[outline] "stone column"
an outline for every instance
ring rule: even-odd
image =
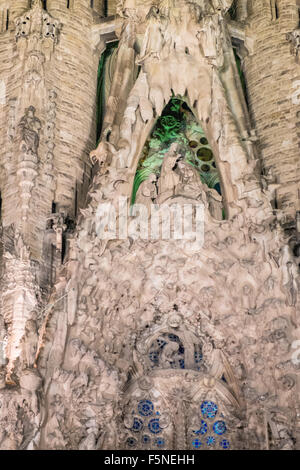
[[[258,143],[264,171],[267,175],[269,184],[278,184],[274,206],[281,211],[279,214],[285,223],[295,219],[295,212],[299,203],[298,187],[300,179],[299,156],[300,134],[299,128],[300,104],[300,66],[291,50],[291,46],[287,39],[287,35],[298,27],[299,21],[298,8],[295,0],[279,0],[275,2],[256,0],[248,3],[249,16],[246,31],[246,44],[249,50],[249,54],[244,61],[244,70],[247,83],[248,97],[253,125],[257,129]]]

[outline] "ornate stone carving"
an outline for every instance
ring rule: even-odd
[[[110,141],[119,148],[114,158],[115,165],[135,169],[137,156],[136,151],[144,144],[145,133],[141,131],[154,122],[153,108],[157,115],[161,114],[164,106],[170,99],[172,92],[183,96],[187,93],[189,105],[201,123],[216,152],[221,156],[227,154],[227,160],[220,161],[219,168],[225,180],[225,193],[230,186],[234,190],[229,194],[223,194],[224,201],[228,214],[233,213],[238,205],[243,206],[241,199],[250,196],[257,199],[264,200],[256,177],[249,170],[248,159],[253,158],[253,150],[240,145],[241,139],[238,128],[234,130],[233,112],[242,113],[239,109],[232,109],[232,102],[237,103],[236,99],[232,100],[227,97],[232,86],[223,75],[224,55],[231,47],[228,37],[224,15],[231,3],[195,3],[182,0],[178,9],[173,3],[141,6],[138,1],[129,7],[126,3],[119,5],[119,10],[127,20],[121,34],[121,42],[138,41],[135,31],[135,24],[143,18],[143,26],[145,32],[137,62],[142,69],[128,96],[127,104],[124,111],[114,109],[114,116],[110,115],[113,107],[109,104],[107,114],[110,118]],[[211,208],[216,218],[222,219],[218,195],[210,192],[209,197]],[[184,23],[191,33],[187,36],[181,37],[178,32],[179,17],[182,29]],[[238,159],[242,178],[235,178],[233,167]],[[125,59],[125,55],[120,46],[117,63]],[[112,125],[117,115],[121,118],[123,112],[120,127]],[[190,71],[184,76],[178,76],[179,67]],[[108,103],[116,99],[113,86]],[[169,161],[165,158],[162,170],[162,179],[164,174],[164,167]],[[200,79],[202,90],[200,94],[198,87]],[[247,182],[246,173],[251,179],[251,184]],[[266,209],[268,205],[266,200],[262,203]],[[123,173],[131,174],[130,169]],[[251,129],[243,131],[250,134]],[[104,138],[108,128],[103,133]],[[229,140],[232,145],[228,148]]]
[[[52,44],[56,44],[58,40],[60,25],[59,21],[55,20],[44,10],[43,10],[41,1],[36,1],[32,4],[32,8],[23,15],[15,20],[16,32],[16,40],[17,42],[25,38],[31,41],[37,41],[41,40],[43,42],[48,39],[54,42]],[[48,45],[45,47],[49,47]]]
[[[254,146],[256,139],[236,88],[237,69],[232,66],[233,55],[226,17],[231,1],[124,0],[120,2],[117,34],[120,38],[115,71],[99,146],[91,155],[95,174],[85,207],[81,208],[73,238],[63,243],[68,221],[60,203],[69,195],[62,190],[57,212],[49,216],[44,242],[45,259],[59,259],[53,270],[64,261],[46,305],[42,305],[36,279],[36,264],[25,241],[29,211],[37,170],[42,174],[37,183],[46,186],[56,203],[54,163],[54,150],[60,136],[56,114],[60,109],[52,79],[48,96],[40,92],[44,86],[44,65],[57,39],[57,30],[37,0],[18,27],[17,46],[27,64],[24,75],[26,99],[36,107],[20,104],[21,119],[16,127],[11,116],[9,135],[12,140],[17,127],[19,148],[17,166],[23,209],[20,233],[12,226],[3,228],[4,264],[1,268],[0,341],[6,343],[7,363],[0,372],[1,405],[0,424],[0,448],[7,449],[175,449],[293,449],[299,422],[298,385],[299,364],[293,355],[293,346],[298,334],[299,287],[298,258],[292,255],[295,239],[294,229],[276,224],[275,192],[278,182],[270,170],[261,180]],[[178,142],[165,148],[160,175],[152,173],[139,187],[136,202],[146,205],[203,203],[205,243],[191,254],[185,240],[143,239],[134,232],[125,239],[113,237],[103,240],[99,235],[99,205],[109,202],[117,210],[120,196],[130,198],[141,149],[173,92],[183,97],[204,129],[220,169],[223,198],[203,183]],[[53,273],[44,284],[48,289],[55,277]],[[44,118],[41,97],[46,98],[46,114]],[[137,221],[129,210],[128,223]],[[136,80],[136,64],[142,68]],[[223,219],[223,201],[228,219]],[[40,145],[42,121],[44,139]]]
[[[26,328],[29,328],[28,334],[30,330],[28,321],[34,317],[34,310],[38,304],[34,279],[29,259],[29,252],[22,239],[21,235],[17,234],[15,240],[15,256],[9,253],[5,253],[6,268],[3,279],[2,304],[1,312],[3,316],[6,326],[8,338],[7,340],[6,355],[8,361],[6,369],[7,370],[6,381],[9,384],[15,385],[12,375],[17,358],[20,356],[22,348],[22,341],[26,333]],[[33,365],[33,361],[29,359],[29,352],[27,352],[28,367]],[[35,333],[35,340],[37,340],[37,334]],[[29,343],[33,342],[30,338]]]
[[[23,221],[26,221],[30,202],[31,194],[34,184],[35,179],[38,173],[38,151],[41,126],[41,122],[35,115],[35,108],[31,106],[25,110],[25,114],[21,119],[18,126],[18,135],[19,149],[17,173],[19,181],[21,204],[21,216]]]
[[[43,175],[47,185],[50,185],[50,187],[54,188],[54,182],[53,165],[55,144],[56,122],[56,103],[57,95],[54,90],[50,90],[48,94],[47,113],[47,120],[45,124],[44,135],[47,148],[46,158],[45,158]]]
[[[295,56],[296,58],[296,62],[299,63],[299,59],[300,41],[300,29],[295,29],[295,30],[291,32],[286,35],[286,39],[291,43],[291,54]]]

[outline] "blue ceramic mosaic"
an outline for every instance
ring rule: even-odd
[[[196,440],[193,440],[192,444],[194,448],[198,449],[202,446],[202,442],[198,439],[194,439]]]
[[[142,438],[142,443],[145,444],[149,444],[151,440],[150,438],[151,437],[147,435],[143,435]]]
[[[208,438],[207,436],[206,443],[209,446],[213,446],[215,444],[216,440],[213,436],[209,436]]]
[[[203,420],[202,420],[200,428],[197,430],[193,431],[194,434],[198,435],[202,435],[206,434],[208,428],[207,423]]]
[[[150,416],[152,415],[154,410],[154,406],[152,402],[149,400],[141,400],[138,405],[138,411],[140,415],[145,417]]]
[[[134,438],[130,437],[127,440],[127,445],[130,447],[135,447],[137,443],[137,442]]]
[[[138,418],[134,418],[133,426],[132,426],[131,430],[134,432],[140,432],[143,428],[143,422],[142,420]]]
[[[159,419],[155,418],[153,419],[151,419],[148,424],[148,429],[149,429],[151,433],[156,434],[160,433],[162,430],[162,428],[160,426]]]
[[[204,418],[215,418],[215,415],[216,417],[218,411],[218,407],[214,402],[210,401],[204,401],[201,405],[201,411]]]
[[[230,448],[230,444],[228,440],[225,439],[220,442],[220,446],[224,449],[228,449]]]
[[[165,442],[163,438],[156,438],[155,441],[155,445],[158,447],[163,447],[165,444]]]
[[[213,426],[213,431],[218,435],[223,435],[226,431],[227,430],[226,425],[224,421],[216,421]]]

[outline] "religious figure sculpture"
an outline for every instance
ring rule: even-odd
[[[195,168],[190,164],[183,160],[180,160],[177,165],[180,178],[180,182],[177,187],[175,192],[177,196],[182,196],[193,199],[200,199],[206,201],[204,185],[201,181],[200,175],[196,168]]]
[[[31,106],[25,110],[25,115],[21,119],[19,125],[19,129],[21,138],[21,142],[20,146],[23,152],[28,153],[35,154],[36,156],[39,143],[39,135],[41,127],[41,123],[39,119],[35,115],[35,107]]]
[[[206,193],[208,201],[209,206],[209,210],[212,217],[217,220],[222,220],[223,218],[223,205],[222,201],[223,201],[222,197],[215,189],[206,187]]]
[[[158,181],[158,194],[157,203],[161,203],[173,196],[174,196],[176,188],[179,182],[179,177],[174,170],[177,161],[180,156],[177,152],[177,143],[172,144],[168,152],[165,156],[163,162],[160,177]]]
[[[141,184],[137,193],[136,199],[136,203],[145,205],[149,211],[151,205],[154,203],[158,193],[157,194],[157,189],[156,185],[157,177],[154,173],[150,174],[147,180],[141,183]]]

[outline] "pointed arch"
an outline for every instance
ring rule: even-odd
[[[203,183],[212,190],[216,190],[216,198],[221,194],[220,180],[213,153],[202,127],[198,124],[194,115],[187,104],[184,97],[173,96],[164,108],[144,146],[141,155],[134,180],[131,203],[134,204],[138,192],[142,183],[149,179],[150,175],[160,176],[162,166],[165,156],[169,150],[172,143],[176,142],[180,144],[183,160],[195,168],[198,172]],[[220,218],[222,218],[222,210],[220,210]]]
[[[202,121],[199,117],[199,109],[197,109],[197,103],[196,101],[192,107],[188,97],[184,97],[184,101],[193,115],[196,123],[203,132],[203,137],[207,139],[209,149],[211,150],[214,156],[214,160],[212,160],[216,167],[216,172],[218,175],[218,181],[214,184],[218,183],[219,187],[215,188],[223,196],[224,215],[226,218],[230,217],[230,212],[229,203],[236,198],[233,185],[231,179],[229,164],[221,161],[218,157],[219,150],[218,147],[218,143],[214,141],[214,129],[210,121],[206,122]],[[133,190],[130,196],[132,202],[134,199],[134,192],[139,184],[139,182],[135,180],[139,166],[140,158],[147,142],[153,132],[155,132],[155,125],[163,115],[163,109],[160,114],[153,117],[145,122],[143,119],[137,119],[134,131],[132,135],[132,139],[131,154],[129,158],[129,163],[131,178],[129,178],[130,185]],[[170,94],[169,101],[172,98]],[[134,189],[134,184],[136,185]]]

